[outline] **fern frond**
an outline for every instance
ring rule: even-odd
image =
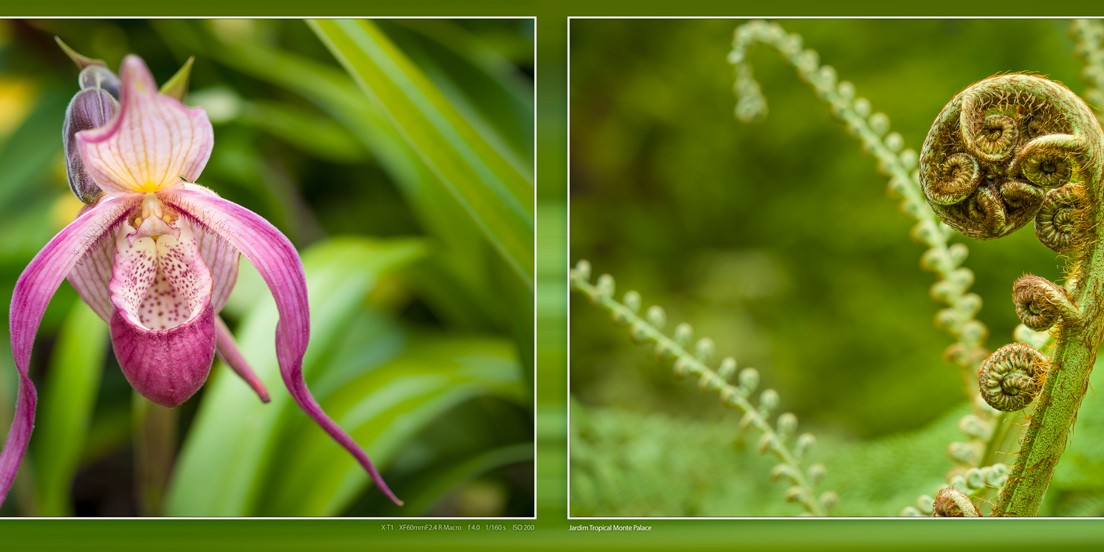
[[[571,272],[571,286],[609,313],[614,321],[629,328],[630,337],[638,343],[651,345],[659,357],[670,363],[678,376],[696,377],[701,390],[716,394],[724,405],[741,413],[740,427],[744,430],[753,429],[759,433],[758,449],[761,454],[772,454],[779,462],[770,473],[771,479],[789,484],[783,496],[787,501],[800,504],[809,515],[825,516],[838,500],[836,493],[828,491],[817,496],[815,488],[825,475],[826,469],[821,463],[805,467],[803,461],[816,440],[810,432],[797,435],[798,418],[791,412],[772,417],[780,402],[779,394],[773,389],[762,390],[755,401],[754,395],[759,383],[759,372],[752,368],[744,368],[737,373],[737,362],[731,358],[722,359],[715,369],[710,366],[715,350],[714,342],[705,336],[694,341],[692,328],[687,324],[678,324],[670,336],[662,330],[667,323],[665,311],[661,307],[651,306],[641,314],[642,299],[635,291],[626,292],[622,301],[615,299],[615,280],[607,274],[601,275],[592,284],[590,263],[583,259]],[[736,383],[729,383],[735,377]]]
[[[964,244],[950,244],[951,229],[939,220],[928,206],[921,188],[916,150],[904,148],[904,139],[899,133],[890,131],[890,120],[884,113],[874,112],[869,99],[857,97],[854,85],[848,81],[839,81],[834,67],[821,64],[816,50],[803,48],[801,35],[787,33],[777,24],[753,20],[735,29],[733,47],[727,59],[735,68],[736,117],[745,122],[761,119],[767,112],[767,105],[749,62],[750,49],[760,43],[781,52],[785,61],[796,69],[799,77],[830,107],[835,117],[845,124],[849,133],[860,141],[862,148],[877,159],[879,171],[889,178],[889,192],[901,198],[901,210],[917,222],[912,231],[912,238],[928,248],[921,257],[921,267],[936,274],[937,282],[930,288],[933,299],[948,306],[937,314],[937,325],[949,333],[956,342],[946,350],[947,359],[958,366],[969,396],[976,390],[976,372],[987,353],[983,344],[989,330],[975,318],[981,307],[981,297],[969,291],[974,281],[974,272],[962,266],[969,252]]]
[[[1088,83],[1090,87],[1081,95],[1099,116],[1104,114],[1104,24],[1099,20],[1090,20],[1082,19],[1071,22],[1070,31],[1076,42],[1075,53],[1084,63],[1082,74],[1083,79]]]
[[[990,503],[990,499],[1004,484],[1007,480],[1010,469],[1007,465],[1000,463],[978,468],[971,468],[962,474],[951,478],[948,486],[943,488],[940,492],[949,489],[965,495],[974,505],[976,511],[982,511],[976,507],[978,503]],[[916,501],[915,505],[906,507],[901,511],[900,515],[908,517],[927,515],[940,515],[935,513],[936,499],[928,495],[923,495]]]
[[[921,267],[936,274],[937,282],[931,287],[931,297],[948,306],[937,313],[936,325],[949,333],[955,341],[946,351],[946,358],[958,367],[968,395],[974,398],[975,412],[963,418],[959,425],[967,439],[949,444],[948,455],[957,466],[948,475],[949,480],[994,461],[1002,452],[1014,447],[1019,431],[1019,415],[999,413],[980,400],[977,391],[977,372],[989,352],[982,346],[989,330],[975,318],[981,307],[981,297],[969,291],[974,279],[974,272],[962,266],[969,250],[961,243],[950,244],[951,228],[939,220],[928,206],[921,186],[917,151],[905,147],[900,133],[890,132],[890,120],[884,113],[874,112],[868,99],[857,96],[854,85],[847,81],[839,81],[834,67],[821,64],[816,50],[803,48],[801,35],[787,33],[777,24],[754,20],[736,29],[729,59],[735,69],[736,117],[746,123],[766,116],[767,104],[750,66],[748,51],[757,44],[764,44],[780,52],[787,63],[795,68],[800,79],[809,85],[820,99],[829,105],[834,115],[861,144],[863,149],[877,159],[879,171],[889,178],[889,193],[901,198],[901,210],[916,222],[911,234],[913,239],[928,248],[921,256]],[[1033,341],[1046,340],[1046,335],[1023,328],[1020,334]]]

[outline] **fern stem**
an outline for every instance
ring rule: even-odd
[[[1104,215],[1098,212],[1096,217],[1096,233],[1092,253],[1080,262],[1077,303],[1086,320],[1085,324],[1072,324],[1065,326],[1056,347],[1038,404],[1033,413],[1007,484],[1003,488],[994,511],[994,515],[1036,515],[1053,475],[1054,470],[1064,451],[1078,411],[1087,390],[1098,347],[1104,337],[1104,320],[1098,298],[1104,295],[1104,227],[1099,223],[1104,222]]]
[[[1061,84],[1034,75],[1008,74],[983,79],[960,92],[940,112],[927,135],[920,161],[923,190],[932,209],[944,222],[968,236],[980,239],[1001,238],[1034,220],[1036,237],[1067,260],[1065,286],[1028,274],[1015,281],[1013,297],[1017,315],[1025,325],[1038,332],[1053,328],[1054,352],[1049,358],[1030,345],[1017,343],[1000,348],[983,362],[978,381],[985,399],[996,408],[1013,412],[1030,403],[1036,404],[1013,467],[993,511],[994,515],[1036,515],[1062,453],[1087,388],[1097,349],[1104,337],[1104,307],[1098,303],[1104,292],[1104,202],[1101,177],[1104,166],[1104,133],[1089,106]]]

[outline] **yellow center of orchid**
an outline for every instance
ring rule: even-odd
[[[135,192],[144,193],[152,193],[158,191],[164,187],[162,184],[153,182],[152,181],[148,181],[135,187]]]
[[[141,237],[150,237],[155,241],[162,235],[179,233],[176,225],[179,215],[176,210],[166,205],[155,195],[150,193],[143,198],[140,210],[136,209],[127,221],[134,230],[134,236]]]

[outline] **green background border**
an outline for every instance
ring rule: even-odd
[[[562,549],[570,546],[611,550],[635,550],[679,548],[745,550],[921,550],[999,546],[1003,550],[1098,548],[1104,543],[1104,520],[668,520],[635,522],[652,528],[649,532],[571,531],[569,526],[632,525],[633,521],[566,520],[566,377],[567,341],[566,72],[567,16],[926,16],[937,15],[980,16],[1094,16],[1071,2],[993,1],[980,8],[958,1],[887,4],[827,3],[810,0],[762,3],[679,0],[674,2],[595,0],[498,1],[480,0],[411,0],[399,3],[365,3],[354,11],[347,0],[269,0],[255,5],[233,0],[200,0],[155,5],[148,1],[41,1],[6,2],[0,9],[7,16],[308,16],[537,16],[538,162],[538,316],[538,520],[532,521],[477,522],[482,530],[468,530],[469,521],[450,522],[466,528],[458,532],[398,531],[401,520],[0,520],[0,551],[72,550],[239,551],[244,549],[285,550],[389,550],[401,548],[465,550],[510,549]],[[512,530],[515,523],[535,526],[532,531]],[[487,526],[498,522],[506,528],[496,532]],[[383,528],[388,522],[397,529],[389,531]]]

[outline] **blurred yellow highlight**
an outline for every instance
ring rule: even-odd
[[[32,100],[36,88],[28,81],[20,79],[6,78],[0,78],[0,141],[5,140],[17,126],[27,115],[32,105]]]

